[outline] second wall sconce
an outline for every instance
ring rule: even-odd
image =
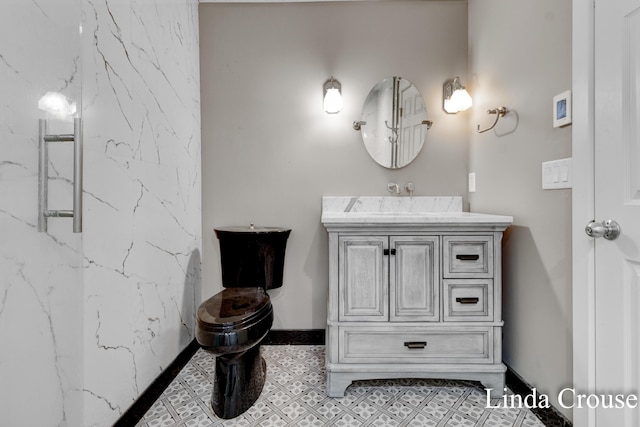
[[[329,114],[334,114],[339,113],[342,107],[343,102],[341,92],[341,84],[332,77],[324,83],[323,88],[324,111]]]
[[[461,83],[459,77],[456,77],[452,80],[448,80],[443,87],[443,107],[444,111],[450,114],[455,114],[461,111],[464,111],[472,106],[472,98]]]

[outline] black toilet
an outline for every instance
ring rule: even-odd
[[[222,277],[222,285],[225,289],[202,303],[198,309],[196,335],[197,340],[202,347],[215,356],[216,365],[211,404],[213,410],[218,417],[225,419],[237,417],[251,407],[260,395],[265,381],[266,365],[260,354],[260,344],[271,328],[273,321],[273,309],[266,290],[282,287],[285,251],[290,229],[271,227],[256,227],[252,225],[248,227],[227,227],[214,229],[220,245]]]

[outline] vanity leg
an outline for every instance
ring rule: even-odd
[[[349,378],[338,373],[327,373],[327,396],[332,397],[344,397],[345,392],[347,388],[352,382]]]
[[[487,375],[481,382],[486,389],[491,389],[490,396],[491,399],[500,398],[504,395],[505,379],[504,374],[497,374],[495,375]]]

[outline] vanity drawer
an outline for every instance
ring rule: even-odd
[[[388,328],[381,327],[375,328],[369,327],[365,329],[353,327],[341,327],[339,337],[339,363],[492,363],[493,357],[493,328],[469,327],[426,328],[414,327]]]
[[[476,277],[493,278],[493,237],[489,235],[484,236],[443,236],[443,247],[444,277],[448,278],[463,277]]]
[[[443,279],[444,299],[444,321],[493,321],[494,316],[493,305],[494,292],[492,279]]]

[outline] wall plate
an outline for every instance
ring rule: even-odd
[[[567,158],[545,162],[542,163],[542,189],[559,189],[572,188],[572,182],[571,178],[572,174],[572,158]]]

